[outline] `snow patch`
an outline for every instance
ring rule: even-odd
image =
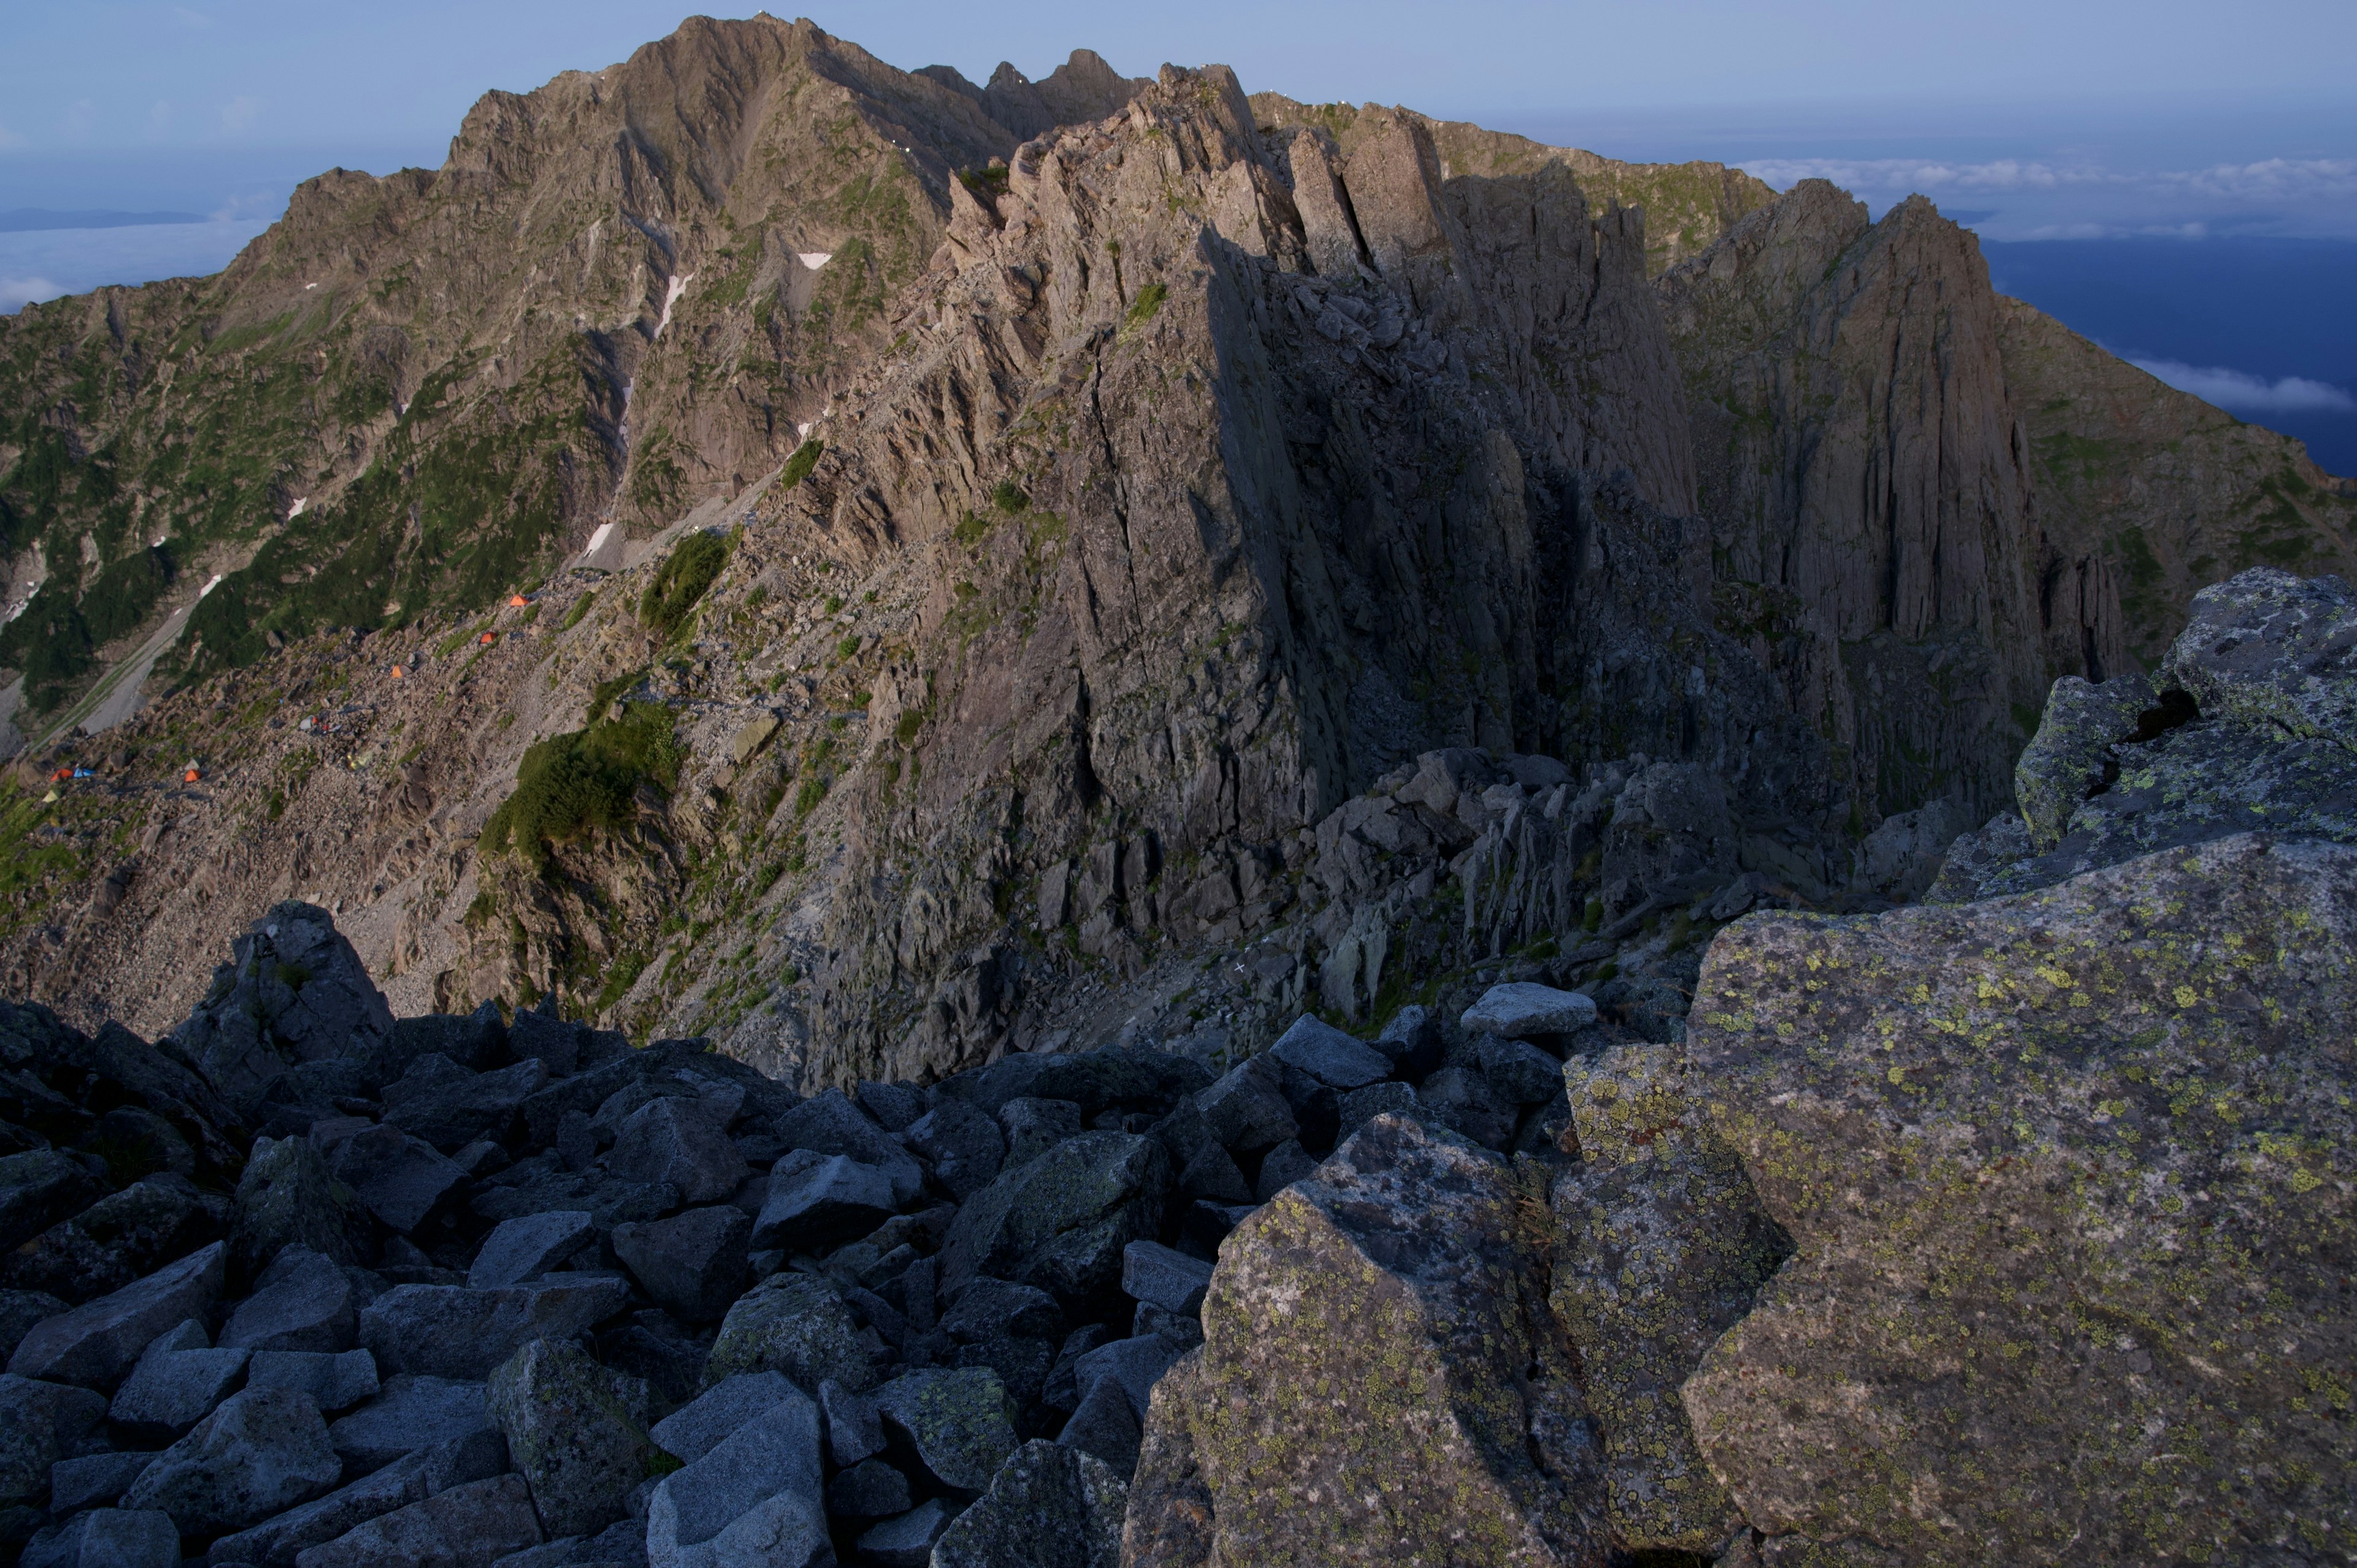
[[[199,592],[199,598],[200,599],[210,594],[223,579],[223,575],[214,575]]]
[[[307,504],[307,498],[296,498],[293,502],[285,519],[290,521],[302,514]]]
[[[598,551],[610,536],[616,524],[610,521],[601,524],[593,532],[584,553],[585,556],[593,555]]]
[[[822,268],[831,261],[833,252],[796,252],[797,260],[806,268],[814,272]]]
[[[659,338],[671,318],[673,306],[695,274],[673,276],[668,283],[666,295],[653,336]]]

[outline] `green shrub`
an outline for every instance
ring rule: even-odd
[[[494,813],[483,830],[481,843],[489,854],[511,850],[544,868],[549,847],[573,841],[593,829],[617,830],[631,819],[638,785],[650,781],[665,796],[675,784],[683,755],[675,736],[672,711],[657,703],[631,702],[613,719],[536,743],[524,754],[515,791]]]
[[[593,590],[580,596],[567,611],[561,624],[560,629],[569,630],[583,619],[596,602],[597,595]]]
[[[789,458],[780,473],[780,483],[781,488],[791,489],[807,478],[823,452],[823,444],[815,440],[805,440]]]
[[[838,642],[835,651],[839,660],[847,660],[856,656],[861,645],[861,639],[858,635],[853,634],[845,637]]]
[[[726,565],[730,551],[722,537],[697,532],[680,542],[647,586],[640,606],[641,621],[660,636],[668,638],[676,632]]]
[[[1029,508],[1030,499],[1026,491],[1012,478],[1001,479],[994,488],[991,498],[993,504],[999,511],[1010,515],[1019,514]]]
[[[1125,340],[1143,328],[1157,314],[1167,299],[1168,290],[1164,284],[1157,282],[1147,285],[1139,290],[1125,314],[1125,322],[1118,336]]]

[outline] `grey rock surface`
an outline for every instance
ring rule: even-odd
[[[696,1461],[745,1423],[773,1407],[803,1397],[781,1373],[770,1371],[730,1375],[652,1426],[651,1436],[656,1444],[683,1462]]]
[[[202,1537],[242,1530],[334,1488],[344,1470],[317,1410],[304,1394],[286,1389],[264,1389],[234,1394],[178,1441],[159,1454],[124,1495],[124,1506],[132,1509],[159,1509],[170,1515],[184,1534]]]
[[[232,944],[232,960],[217,970],[210,993],[172,1036],[177,1046],[219,1091],[242,1112],[254,1104],[264,1086],[292,1065],[346,1056],[364,1056],[391,1043],[392,1015],[351,945],[335,928],[328,910],[291,900],[275,906]]]
[[[107,1506],[118,1500],[156,1455],[151,1452],[108,1452],[59,1460],[50,1469],[49,1508],[54,1514],[68,1515],[93,1506]]]
[[[167,1443],[183,1436],[243,1381],[251,1352],[241,1348],[212,1348],[200,1322],[193,1319],[153,1341],[116,1392],[107,1412],[113,1423],[149,1441]]]
[[[712,1322],[721,1318],[742,1293],[748,1279],[748,1244],[754,1232],[754,1223],[738,1208],[725,1205],[694,1208],[663,1219],[616,1227],[610,1241],[615,1254],[655,1304],[686,1322]]]
[[[1136,1241],[1125,1248],[1122,1283],[1123,1292],[1137,1300],[1171,1312],[1190,1315],[1198,1313],[1213,1272],[1212,1265],[1155,1241]]]
[[[856,1392],[870,1388],[877,1380],[872,1359],[838,1293],[824,1283],[807,1275],[780,1273],[767,1279],[737,1299],[724,1318],[705,1366],[703,1381],[710,1388],[741,1372],[780,1371],[804,1392],[813,1392],[830,1377]]]
[[[643,1381],[608,1371],[575,1343],[537,1339],[528,1342],[491,1374],[485,1391],[485,1407],[505,1437],[512,1466],[526,1480],[542,1529],[552,1537],[592,1534],[625,1517],[630,1492],[646,1477],[650,1448],[645,1425],[649,1393]]]
[[[178,1323],[206,1315],[222,1287],[226,1245],[217,1242],[108,1295],[37,1324],[20,1341],[7,1369],[15,1375],[71,1382],[103,1391],[113,1388],[152,1340]]]
[[[452,1285],[400,1285],[373,1300],[361,1312],[360,1337],[383,1374],[409,1373],[459,1380],[479,1380],[531,1338],[572,1337],[619,1310],[630,1297],[627,1284],[617,1276],[583,1274],[572,1279],[487,1291]]]
[[[955,1516],[953,1509],[940,1498],[931,1498],[915,1508],[868,1528],[858,1536],[857,1550],[862,1561],[875,1563],[879,1568],[930,1568],[936,1544]]]
[[[1297,1019],[1270,1048],[1270,1055],[1339,1090],[1356,1090],[1391,1076],[1392,1061],[1381,1052],[1308,1014]]]
[[[1533,1036],[1573,1033],[1596,1022],[1596,1003],[1586,994],[1528,982],[1516,982],[1491,986],[1460,1018],[1466,1030],[1520,1039]]]
[[[500,1221],[486,1237],[469,1270],[468,1284],[474,1289],[494,1289],[520,1284],[562,1264],[595,1240],[596,1219],[588,1211],[554,1209]]]
[[[381,1385],[373,1356],[363,1348],[339,1352],[256,1350],[247,1367],[247,1387],[281,1387],[296,1389],[308,1395],[324,1414],[344,1412],[380,1393]]]
[[[1019,1443],[1003,1384],[996,1373],[984,1368],[958,1369],[921,1369],[907,1372],[878,1389],[874,1399],[889,1428],[906,1438],[927,1470],[944,1487],[969,1493],[980,1491]]]
[[[457,1486],[369,1520],[327,1543],[305,1549],[296,1558],[296,1568],[485,1568],[501,1557],[543,1541],[527,1486],[522,1476],[505,1475]]]
[[[1171,1182],[1168,1156],[1160,1144],[1145,1136],[1092,1131],[1070,1139],[1029,1163],[1008,1169],[960,1208],[942,1248],[942,1286],[951,1292],[981,1273],[1039,1286],[1060,1297],[1075,1298],[1111,1288],[1118,1282],[1122,1250],[1131,1240],[1152,1238],[1161,1220],[1164,1196]]]
[[[497,1430],[487,1405],[485,1384],[425,1376],[395,1375],[386,1380],[379,1396],[329,1425],[330,1443],[354,1474],[364,1473],[420,1451],[467,1441],[480,1433]]]
[[[86,1389],[32,1380],[12,1373],[0,1375],[0,1507],[25,1504],[38,1498],[49,1481],[52,1466],[74,1453],[84,1437],[105,1417],[108,1404],[104,1396]]]
[[[708,1101],[665,1096],[643,1106],[622,1123],[613,1149],[605,1155],[606,1169],[623,1179],[646,1184],[665,1184],[676,1188],[683,1204],[710,1204],[727,1198],[749,1169],[740,1152],[726,1134],[726,1116]]]
[[[759,1216],[750,1234],[753,1247],[794,1251],[816,1251],[872,1230],[898,1208],[889,1174],[880,1167],[858,1163],[848,1156],[798,1149],[776,1162]]]
[[[415,1229],[441,1204],[465,1190],[468,1179],[463,1170],[427,1143],[385,1124],[360,1130],[336,1143],[326,1155],[329,1174],[350,1188],[361,1205],[392,1230],[405,1233]]]
[[[1120,1475],[1088,1452],[1043,1441],[1033,1441],[1010,1457],[993,1478],[988,1492],[952,1521],[935,1545],[932,1561],[940,1568],[1119,1568],[1128,1493]]]
[[[825,1516],[818,1412],[814,1403],[796,1391],[756,1414],[693,1462],[662,1479],[648,1500],[646,1548],[652,1568],[776,1563],[793,1568],[825,1560],[832,1554]]]
[[[1006,1156],[1006,1139],[996,1119],[962,1100],[946,1100],[917,1119],[904,1131],[909,1147],[932,1163],[932,1176],[953,1198],[962,1201],[996,1176]]]
[[[230,1243],[232,1267],[239,1279],[256,1276],[288,1247],[302,1246],[342,1262],[355,1262],[354,1231],[367,1223],[354,1193],[328,1171],[325,1159],[307,1137],[257,1138],[235,1195]]]
[[[356,1325],[356,1296],[341,1268],[330,1258],[299,1246],[289,1246],[263,1272],[251,1294],[232,1310],[221,1334],[221,1345],[252,1350],[341,1352],[351,1348]]]

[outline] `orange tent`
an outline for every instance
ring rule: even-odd
[[[480,644],[485,645],[492,644],[496,639],[496,634],[487,631],[480,636],[479,640]]]
[[[193,783],[200,780],[200,769],[191,767],[186,770],[184,777],[184,782]]]
[[[391,668],[390,678],[397,681],[404,678],[404,671],[403,667],[397,664]]]
[[[523,595],[520,594],[511,595],[509,604],[511,607],[522,607],[527,606],[530,602]]]

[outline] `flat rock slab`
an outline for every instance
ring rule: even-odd
[[[364,1522],[329,1543],[307,1549],[296,1558],[296,1568],[414,1568],[425,1563],[436,1568],[486,1568],[507,1554],[541,1543],[543,1537],[527,1484],[522,1476],[506,1475],[454,1487]]]
[[[160,1509],[170,1515],[186,1535],[209,1536],[243,1529],[334,1488],[344,1469],[329,1441],[327,1426],[307,1397],[287,1389],[249,1391],[233,1396],[159,1455],[124,1495],[126,1509]]]
[[[384,1374],[413,1373],[479,1381],[530,1338],[568,1338],[623,1308],[630,1296],[626,1283],[612,1276],[585,1275],[577,1282],[484,1290],[442,1285],[399,1285],[373,1301],[361,1315],[360,1337]]]
[[[395,1376],[387,1380],[380,1396],[329,1426],[330,1443],[355,1473],[372,1469],[410,1454],[467,1438],[477,1433],[494,1430],[482,1383],[419,1376]]]
[[[468,1273],[468,1285],[476,1289],[495,1289],[520,1284],[565,1262],[595,1239],[596,1219],[589,1211],[556,1209],[500,1221],[484,1240]]]
[[[1128,1244],[1124,1252],[1123,1290],[1133,1298],[1174,1313],[1197,1315],[1213,1273],[1212,1265],[1155,1241],[1137,1241]]]
[[[862,1164],[847,1156],[798,1149],[782,1157],[772,1170],[759,1217],[752,1233],[753,1247],[814,1253],[870,1231],[892,1216],[898,1206],[889,1173],[878,1166]]]
[[[1774,1533],[1872,1538],[1911,1563],[2243,1562],[2298,1557],[2348,1530],[2346,1477],[2357,1471],[2357,1425],[2320,1406],[2315,1390],[2347,1383],[2357,1316],[2343,1261],[2357,1251],[2357,1069],[2346,1044],[2357,1004],[2357,847],[2251,833],[2146,856],[2015,897],[1838,920],[1789,914],[1755,915],[1720,935],[1704,963],[1686,1049],[1719,1129],[1797,1251],[1683,1385],[1702,1454],[1753,1525]]]
[[[351,1284],[334,1260],[306,1248],[289,1247],[274,1261],[256,1282],[253,1294],[235,1307],[221,1333],[222,1346],[253,1350],[339,1352],[352,1348],[356,1305]]]
[[[643,1381],[606,1369],[576,1342],[540,1339],[527,1343],[493,1373],[486,1391],[487,1407],[506,1438],[511,1462],[528,1482],[542,1525],[552,1536],[591,1535],[626,1516],[630,1493],[646,1476],[650,1455],[645,1425],[648,1391]]]
[[[830,1285],[808,1275],[780,1273],[742,1295],[726,1315],[706,1362],[704,1379],[708,1387],[741,1372],[780,1371],[807,1393],[830,1378],[856,1391],[873,1387],[877,1380],[870,1355],[847,1308]]]
[[[1517,982],[1493,986],[1461,1015],[1460,1022],[1467,1030],[1520,1039],[1538,1035],[1572,1033],[1594,1024],[1597,1015],[1595,1001],[1581,993],[1564,991],[1534,983]]]
[[[1310,1015],[1304,1014],[1271,1046],[1271,1053],[1283,1062],[1339,1090],[1358,1089],[1391,1077],[1393,1062],[1381,1052]]]
[[[97,1505],[109,1505],[119,1499],[156,1455],[151,1452],[112,1452],[58,1461],[50,1472],[50,1509],[53,1514],[66,1515]]]
[[[153,1342],[115,1394],[108,1412],[111,1422],[150,1441],[171,1441],[186,1434],[229,1396],[244,1377],[251,1352],[241,1348],[212,1348],[207,1345],[201,1323],[192,1320]]]
[[[175,1325],[206,1314],[221,1290],[227,1245],[217,1242],[108,1295],[36,1325],[19,1344],[7,1367],[13,1374],[110,1390],[129,1371],[147,1345]]]
[[[721,1318],[744,1290],[748,1276],[748,1241],[754,1229],[752,1220],[737,1208],[723,1205],[695,1208],[660,1220],[615,1227],[612,1238],[613,1252],[659,1306],[688,1323],[710,1322]]]
[[[782,1374],[773,1371],[732,1375],[654,1425],[650,1435],[662,1449],[685,1463],[698,1459],[748,1422],[780,1403],[802,1396]]]
[[[648,1502],[645,1541],[651,1565],[782,1563],[794,1568],[828,1555],[828,1528],[824,1511],[818,1410],[813,1403],[797,1391],[748,1419],[695,1460],[662,1479]]]
[[[310,1351],[254,1351],[246,1373],[246,1387],[287,1387],[305,1392],[323,1412],[343,1412],[380,1393],[380,1380],[373,1356],[362,1348],[336,1353]]]

